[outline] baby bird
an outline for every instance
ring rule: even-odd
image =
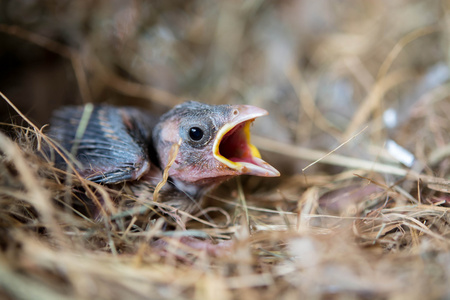
[[[168,201],[181,209],[193,210],[192,200],[200,201],[205,193],[227,179],[244,174],[268,177],[275,177],[280,175],[276,169],[261,159],[260,153],[255,146],[250,143],[250,125],[256,118],[269,114],[264,109],[247,105],[209,105],[193,101],[189,101],[175,107],[159,118],[137,108],[102,105],[94,106],[81,137],[77,138],[84,110],[84,106],[68,106],[55,111],[52,118],[49,135],[63,148],[74,155],[77,161],[76,167],[81,176],[97,183],[108,184],[116,184],[126,181],[135,187],[144,182],[153,187],[162,179],[162,173],[170,159],[171,148],[175,144],[179,145],[177,154],[168,172],[169,179],[161,195],[161,201]],[[55,161],[57,167],[64,169],[66,165],[62,157],[57,157]],[[139,188],[135,188],[136,193],[139,194]]]

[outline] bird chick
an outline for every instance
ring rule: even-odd
[[[159,118],[136,108],[102,105],[94,106],[82,137],[77,139],[77,133],[84,111],[82,106],[70,106],[62,108],[53,114],[49,135],[70,153],[74,154],[77,161],[76,168],[82,176],[94,182],[106,184],[115,184],[126,181],[136,186],[136,182],[146,182],[154,186],[161,178],[161,174],[168,162],[172,145],[180,142],[177,155],[169,170],[168,186],[165,191],[175,191],[170,198],[181,198],[176,200],[180,202],[184,195],[187,201],[200,200],[206,192],[225,180],[235,176],[244,174],[268,177],[279,176],[279,172],[263,160],[257,148],[250,143],[250,125],[257,118],[268,114],[266,110],[248,105],[209,105],[193,101],[189,101],[175,107]],[[58,156],[55,162],[57,167],[65,168],[65,161]]]

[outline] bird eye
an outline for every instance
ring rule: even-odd
[[[197,148],[201,148],[207,145],[211,140],[213,136],[214,128],[212,121],[208,118],[202,118],[201,120],[190,118],[186,118],[183,122],[180,127],[180,137],[187,143],[192,147]]]
[[[189,129],[189,136],[192,140],[197,141],[201,140],[203,138],[204,134],[203,130],[198,127],[193,127]]]

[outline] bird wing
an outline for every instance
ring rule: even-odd
[[[94,182],[107,184],[138,179],[149,170],[151,164],[149,156],[152,151],[151,138],[151,132],[158,119],[143,111],[133,108],[99,105],[93,107],[92,113],[86,113],[85,106],[66,106],[53,113],[49,134],[67,153],[72,153],[77,161],[76,168],[82,176]],[[63,158],[56,156],[55,163],[57,167],[63,169],[66,165]]]

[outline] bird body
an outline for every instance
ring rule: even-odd
[[[280,175],[277,170],[262,160],[258,151],[250,142],[250,125],[255,118],[268,114],[264,109],[246,105],[211,105],[190,101],[177,106],[159,118],[145,111],[129,107],[116,107],[108,105],[94,105],[91,113],[87,115],[83,106],[68,106],[55,111],[52,118],[49,134],[60,146],[65,153],[72,153],[76,161],[76,170],[84,177],[92,181],[103,184],[115,184],[126,181],[136,186],[136,182],[145,182],[154,186],[161,178],[162,171],[169,162],[171,145],[178,144],[178,150],[175,159],[169,169],[169,186],[176,190],[175,197],[186,195],[191,199],[201,200],[205,192],[228,178],[243,174],[271,177]],[[62,169],[66,168],[65,160],[57,155],[55,162],[56,166]],[[84,131],[79,132],[84,123]]]

